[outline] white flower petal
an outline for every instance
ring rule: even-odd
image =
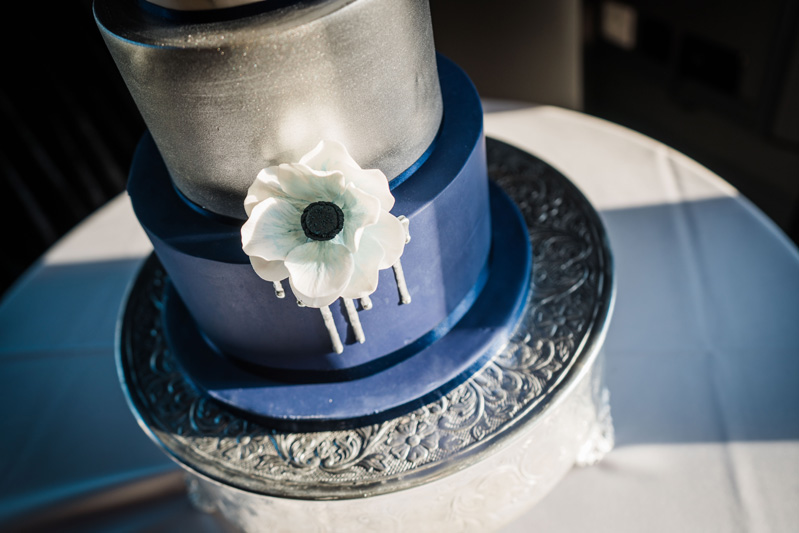
[[[386,211],[390,211],[394,206],[395,200],[390,191],[388,180],[383,172],[377,169],[360,169],[356,171],[343,171],[347,184],[353,184],[365,192],[377,198],[380,202],[381,208]]]
[[[364,228],[377,223],[380,215],[380,203],[378,199],[362,191],[354,186],[348,186],[340,198],[338,204],[344,214],[344,224],[341,232],[337,237],[337,241],[345,245],[353,253],[357,252],[359,244]]]
[[[322,141],[310,152],[303,157],[299,162],[313,169],[324,171],[341,171],[344,175],[347,184],[352,183],[365,192],[374,196],[380,201],[382,210],[390,211],[395,201],[390,191],[388,179],[383,172],[377,169],[362,169],[354,160],[342,144],[335,141]]]
[[[268,261],[256,256],[251,256],[250,259],[252,266],[258,276],[267,281],[275,282],[285,280],[289,275],[289,273],[285,266],[283,261],[278,260],[274,261]]]
[[[343,174],[337,171],[331,172],[318,171],[301,164],[281,164],[278,168],[277,177],[284,192],[290,197],[310,203],[318,201],[334,201],[345,191],[345,180]]]
[[[283,199],[269,198],[254,206],[249,218],[243,225],[241,230],[243,250],[250,256],[256,256],[268,261],[283,260],[295,248],[305,243],[307,239],[301,227],[301,213],[293,204]]]
[[[379,266],[383,259],[384,253],[383,249],[379,243],[370,237],[364,236],[361,240],[359,250],[354,256],[354,270],[350,282],[342,294],[342,298],[355,299],[360,298],[370,295],[376,290],[378,283]]]
[[[329,241],[311,241],[296,248],[289,253],[285,260],[285,265],[289,272],[289,276],[292,288],[310,299],[323,298],[333,295],[337,298],[350,281],[354,268],[353,255],[345,246]],[[300,298],[305,305],[316,307],[312,303]]]
[[[255,181],[249,188],[244,203],[244,208],[249,218],[254,206],[268,198],[277,197],[284,197],[285,195],[277,178],[277,167],[269,167],[261,170],[257,176]]]
[[[306,154],[300,159],[300,163],[304,164],[314,169],[325,171],[338,170],[342,171],[354,168],[360,169],[360,167],[353,159],[348,152],[344,145],[336,141],[328,140],[323,140],[310,152]]]
[[[381,211],[379,219],[377,223],[365,228],[362,240],[363,241],[367,236],[379,242],[384,252],[379,268],[384,269],[393,266],[401,256],[404,250],[405,244],[405,231],[402,223],[395,217],[385,211]]]
[[[341,296],[336,293],[320,297],[315,297],[304,294],[298,289],[294,285],[289,277],[289,283],[296,299],[306,307],[317,308],[328,306],[337,300]]]

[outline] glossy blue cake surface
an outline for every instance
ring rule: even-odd
[[[338,302],[330,307],[345,346],[342,354],[332,352],[330,338],[317,309],[298,307],[289,293],[285,299],[276,299],[272,284],[257,277],[241,247],[240,226],[198,212],[177,194],[152,139],[145,137],[136,156],[129,183],[129,191],[136,214],[146,230],[181,299],[208,344],[221,356],[235,361],[251,371],[291,381],[311,379],[319,381],[325,372],[367,375],[408,357],[437,330],[447,329],[469,309],[489,275],[488,255],[491,243],[491,223],[480,100],[465,74],[445,59],[438,60],[445,115],[439,132],[423,163],[407,179],[391,190],[397,201],[391,213],[409,218],[411,239],[401,259],[413,302],[401,306],[392,269],[381,271],[378,289],[372,296],[373,309],[358,313],[366,335],[366,343],[357,344],[343,308]]]
[[[514,203],[496,185],[490,187],[493,243],[488,262],[487,277],[480,293],[456,323],[446,325],[446,330],[408,347],[407,353],[386,355],[358,373],[330,372],[325,377],[318,373],[294,373],[288,381],[284,374],[242,366],[212,350],[205,341],[176,292],[168,288],[163,320],[170,348],[175,354],[184,373],[208,396],[249,417],[264,421],[272,426],[292,430],[309,428],[340,427],[375,422],[419,407],[436,400],[470,377],[508,343],[522,316],[530,289],[531,253],[526,226]]]

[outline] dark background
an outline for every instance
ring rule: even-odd
[[[671,145],[718,173],[754,202],[795,241],[799,239],[799,0],[727,1],[633,1],[621,3],[596,0],[530,1],[431,0],[437,48],[460,64],[474,80],[482,96],[566,106],[622,124]],[[6,8],[5,30],[1,36],[5,73],[0,94],[4,141],[0,144],[0,202],[4,247],[0,269],[0,293],[61,236],[123,189],[136,142],[145,128],[94,25],[90,0],[76,0],[50,3],[23,2],[21,7]]]

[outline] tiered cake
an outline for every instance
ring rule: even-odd
[[[155,247],[127,298],[119,328],[119,370],[131,407],[150,436],[190,472],[197,502],[248,531],[486,531],[507,522],[544,494],[573,464],[597,461],[613,442],[598,358],[611,310],[612,282],[609,251],[597,214],[568,180],[537,158],[494,140],[485,146],[480,99],[464,72],[434,51],[427,0],[95,0],[96,21],[149,128],[135,156],[128,187],[134,210]]]
[[[480,101],[467,76],[445,59],[436,57],[426,0],[377,0],[256,3],[228,9],[181,11],[131,0],[96,2],[95,11],[102,33],[150,129],[136,156],[128,187],[134,208],[181,300],[166,312],[168,328],[184,369],[196,384],[220,401],[263,418],[295,421],[360,419],[440,394],[469,367],[475,367],[508,338],[526,298],[529,263],[526,233],[513,205],[498,191],[489,194]],[[344,221],[323,240],[310,233],[306,221],[327,209]],[[354,265],[344,292],[309,294],[307,288],[334,284],[350,257]],[[496,209],[493,232],[519,257],[492,258],[491,195]],[[348,232],[348,225],[377,197],[382,201],[381,214]],[[490,324],[456,328],[467,314],[491,317]],[[346,197],[349,186],[362,196]],[[351,389],[353,379],[359,379],[358,394]],[[303,196],[299,182],[312,189]]]

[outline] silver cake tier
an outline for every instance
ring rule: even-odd
[[[258,172],[266,166],[297,161],[324,139],[341,141],[363,168],[380,168],[390,180],[412,165],[429,147],[439,128],[443,111],[427,0],[314,0],[243,17],[213,22],[179,22],[147,12],[138,0],[95,0],[95,16],[103,36],[180,192],[198,205],[222,215],[245,219],[243,201]]]
[[[612,309],[613,287],[611,256],[603,227],[591,205],[567,179],[539,159],[505,144],[488,139],[489,175],[516,201],[526,221],[533,249],[532,293],[517,332],[486,366],[438,400],[406,414],[377,423],[333,431],[285,432],[242,417],[201,394],[181,374],[164,335],[160,314],[168,278],[154,257],[145,264],[129,296],[119,328],[119,370],[131,407],[152,439],[192,474],[190,486],[196,503],[206,510],[218,512],[246,531],[490,531],[513,519],[543,496],[575,464],[594,464],[612,447],[613,437],[607,394],[602,382],[601,349]]]

